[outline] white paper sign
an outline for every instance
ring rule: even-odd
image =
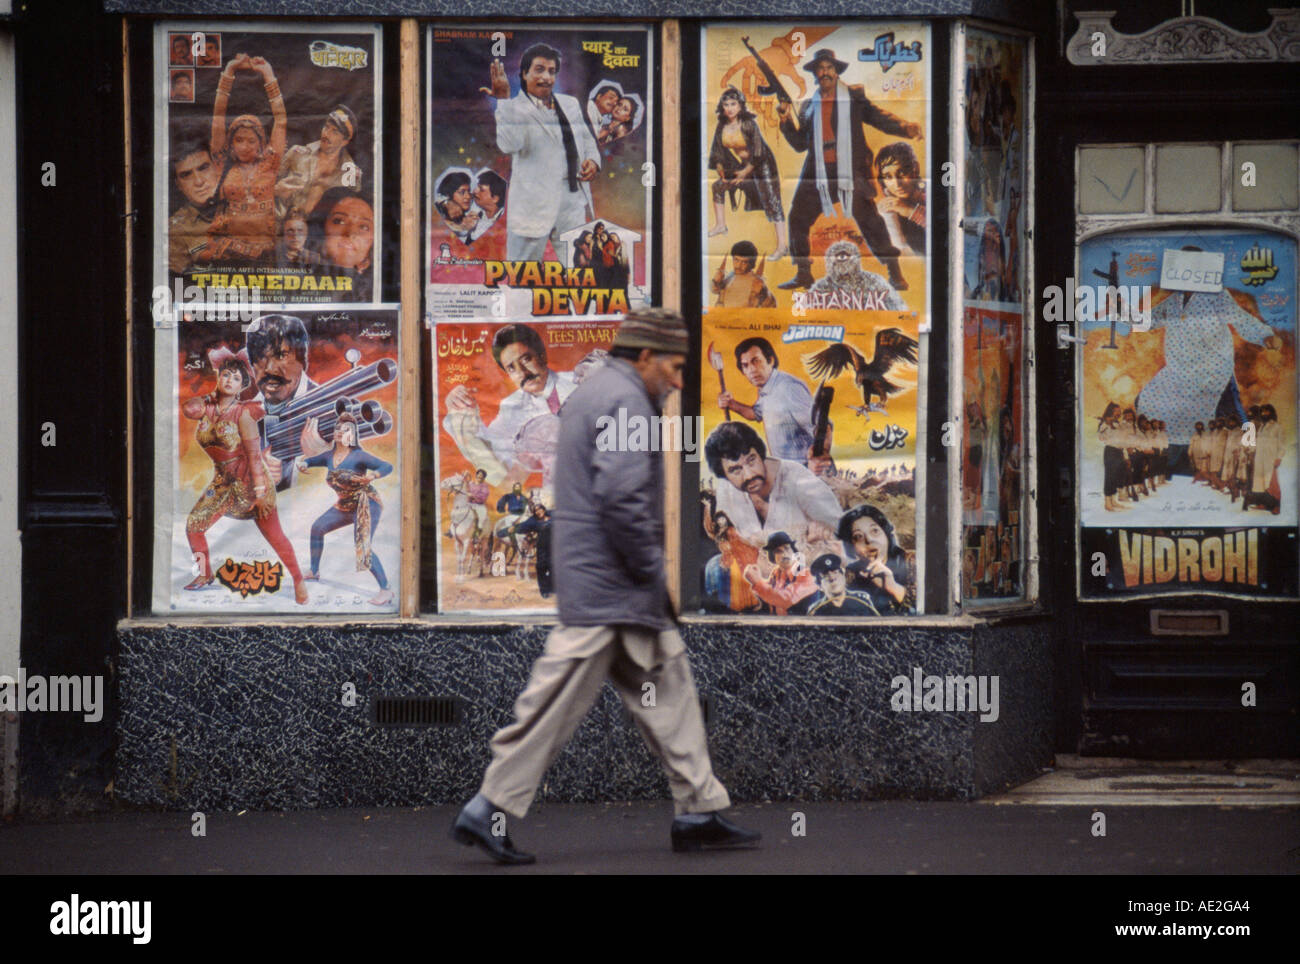
[[[1163,254],[1163,262],[1160,285],[1167,290],[1195,292],[1217,292],[1222,290],[1224,259],[1223,253],[1166,249]]]

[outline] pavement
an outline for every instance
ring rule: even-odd
[[[499,868],[475,848],[464,848],[447,837],[456,806],[204,814],[205,835],[195,836],[192,814],[176,812],[121,812],[35,824],[18,819],[0,823],[0,868],[7,874],[115,875],[368,874],[1080,874],[1295,874],[1300,871],[1300,807],[1271,805],[1113,805],[1101,799],[1090,805],[997,805],[991,802],[758,803],[736,805],[728,814],[738,823],[761,831],[765,839],[757,849],[678,855],[669,849],[670,802],[538,804],[525,820],[511,821],[508,829],[517,846],[539,856],[535,866]]]

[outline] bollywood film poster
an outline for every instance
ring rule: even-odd
[[[791,320],[782,313],[722,308],[705,315],[700,470],[703,609],[713,612],[812,616],[908,614],[917,611],[918,546],[915,487],[917,442],[917,321],[910,313],[825,311],[807,321]]]
[[[172,333],[170,407],[162,404],[155,424],[159,470],[156,488],[154,609],[159,613],[264,615],[271,613],[394,613],[398,611],[400,527],[398,307],[289,308],[260,314],[250,320],[182,322]]]
[[[702,294],[705,307],[774,308],[787,319],[799,313],[833,310],[908,312],[926,325],[930,234],[927,212],[930,114],[930,31],[925,23],[880,21],[846,23],[781,21],[709,24],[704,31],[700,113],[703,172],[701,245],[706,254]]]
[[[1087,344],[1080,346],[1079,512],[1082,526],[1080,576],[1083,597],[1203,592],[1292,599],[1298,594],[1297,496],[1296,240],[1264,230],[1178,229],[1105,235],[1080,245],[1078,284],[1064,292],[1063,310],[1074,311]]]
[[[917,388],[928,316],[927,134],[930,118],[930,33],[925,23],[883,21],[839,23],[712,23],[704,29],[701,89],[703,304],[701,508],[701,604],[706,611],[806,616],[908,614],[916,611],[919,536],[916,522]]]
[[[435,320],[618,314],[648,302],[653,250],[651,215],[654,143],[653,34],[650,28],[631,25],[464,26],[429,28],[428,170],[429,310]]]
[[[526,316],[512,320],[440,323],[434,326],[432,346],[436,384],[434,417],[438,426],[436,458],[439,507],[437,541],[439,611],[444,612],[555,612],[552,566],[555,551],[551,544],[552,491],[560,407],[579,383],[604,361],[620,322],[615,316],[544,320]]]
[[[965,30],[964,110],[962,116],[965,169],[963,192],[963,292],[961,429],[962,597],[969,602],[1019,598],[1024,594],[1023,565],[1025,539],[1022,456],[1026,414],[1024,410],[1025,354],[1023,298],[1026,272],[1019,241],[1025,234],[1027,180],[1025,164],[1025,122],[1028,92],[1026,41],[976,29]]]
[[[382,246],[376,214],[381,208],[380,117],[381,29],[370,25],[216,23],[197,21],[160,23],[155,32],[155,137],[159,162],[155,171],[155,281],[154,318],[160,324],[180,305],[217,299],[282,304],[375,302]]]

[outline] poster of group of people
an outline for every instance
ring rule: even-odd
[[[1020,247],[1026,224],[1025,116],[1028,89],[1027,40],[967,27],[965,34],[963,237],[963,291],[961,437],[962,598],[969,602],[1023,597],[1023,563],[1025,540],[1023,485],[1025,352],[1023,299],[1026,273]]]
[[[374,302],[382,247],[376,216],[381,204],[380,107],[381,49],[379,27],[196,22],[159,24],[155,36],[156,145],[163,162],[156,168],[155,284],[168,288],[173,303],[196,300],[183,294],[188,286],[243,301],[253,288],[260,303],[289,304]]]
[[[162,335],[170,335],[170,366],[163,378],[175,386],[170,406],[160,401],[155,427],[157,460],[154,608],[159,613],[250,614],[286,613],[392,613],[398,611],[400,495],[398,401],[399,310],[394,306],[361,307],[278,308],[250,321],[185,321]]]
[[[648,302],[653,248],[651,213],[654,132],[653,33],[649,28],[627,25],[514,26],[470,25],[429,29],[428,183],[429,309],[435,320],[618,314]]]
[[[923,542],[916,514],[917,413],[923,327],[928,319],[927,135],[930,118],[930,35],[926,25],[912,22],[832,23],[714,23],[705,28],[702,84],[704,306],[700,441],[703,608],[720,613],[876,616],[917,612],[918,551]]]
[[[918,534],[916,504],[918,342],[915,318],[884,313],[825,312],[809,323],[783,320],[779,313],[718,309],[706,314],[699,457],[702,534],[706,540],[702,575],[704,608],[713,612],[821,615],[892,615],[916,612]]]
[[[1086,343],[1080,350],[1079,508],[1081,523],[1081,590],[1091,598],[1208,591],[1262,597],[1293,597],[1298,593],[1297,502],[1296,242],[1289,237],[1261,230],[1177,229],[1105,235],[1084,241],[1079,250],[1079,278],[1098,281],[1097,291],[1079,289],[1075,308]]]
[[[432,349],[436,368],[437,473],[439,506],[438,559],[440,612],[554,612],[551,534],[552,487],[560,408],[577,385],[604,360],[620,321],[611,316],[545,320],[525,316],[515,320],[446,322],[435,325]]]

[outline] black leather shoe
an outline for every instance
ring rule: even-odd
[[[816,279],[810,274],[805,274],[801,272],[794,278],[789,281],[776,285],[779,289],[790,290],[802,288],[811,288]]]
[[[465,846],[471,846],[476,844],[498,863],[512,865],[533,864],[536,856],[519,851],[515,848],[508,834],[497,836],[491,832],[491,819],[480,819],[470,814],[468,805],[457,817],[451,829],[451,837]]]
[[[725,819],[720,812],[709,813],[706,821],[695,823],[686,822],[681,817],[674,820],[671,830],[672,849],[677,852],[733,847],[739,847],[757,844],[761,839],[761,833],[744,829]]]

